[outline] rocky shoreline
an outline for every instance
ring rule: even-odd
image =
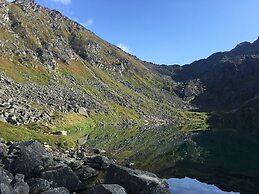
[[[95,150],[96,154],[91,155],[86,148],[79,146],[75,149],[67,151],[59,151],[52,149],[47,145],[43,145],[36,141],[29,141],[27,142],[10,143],[2,142],[0,145],[0,158],[1,162],[0,173],[0,194],[67,194],[71,193],[78,194],[155,194],[170,194],[169,187],[165,181],[159,178],[154,174],[118,165],[115,161],[103,156],[99,150]]]

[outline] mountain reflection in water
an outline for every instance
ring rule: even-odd
[[[225,192],[221,190],[215,186],[200,182],[195,179],[185,178],[181,179],[175,178],[170,178],[172,179],[168,179],[167,181],[170,187],[171,192],[174,194],[239,194],[241,193],[233,192]]]

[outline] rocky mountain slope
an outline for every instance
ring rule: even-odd
[[[87,145],[97,148],[106,148],[110,154],[121,162],[134,162],[138,168],[151,170],[165,177],[176,176],[189,176],[218,186],[226,190],[232,190],[250,193],[258,189],[258,142],[256,136],[250,136],[257,133],[259,110],[258,96],[259,88],[258,83],[259,41],[242,43],[229,52],[216,53],[209,57],[184,66],[175,65],[171,66],[158,65],[142,61],[103,40],[82,26],[56,11],[40,6],[32,0],[17,0],[11,3],[4,0],[0,1],[0,137],[8,141],[28,141],[32,139],[44,142],[56,149]],[[10,178],[6,183],[10,190],[14,189],[16,179]],[[55,165],[52,169],[41,169],[55,174],[58,169]],[[74,169],[84,173],[89,169]],[[8,150],[15,155],[12,145]],[[24,182],[18,175],[17,181]],[[69,168],[62,166],[61,171]],[[244,135],[241,131],[250,133]]]
[[[19,125],[42,120],[50,121],[52,115],[56,112],[64,113],[69,112],[81,113],[87,116],[97,114],[101,114],[111,117],[117,118],[116,122],[126,121],[130,123],[139,120],[162,122],[168,122],[172,120],[174,107],[181,107],[188,106],[172,91],[164,89],[165,81],[144,66],[142,62],[135,57],[124,52],[119,48],[104,41],[77,23],[64,16],[59,12],[42,7],[32,0],[17,0],[11,3],[1,0],[0,5],[0,50],[1,54],[0,58],[1,84],[0,88],[1,98],[1,107],[0,120]]]

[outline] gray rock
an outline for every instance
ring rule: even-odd
[[[11,186],[8,185],[3,183],[0,183],[0,194],[14,194],[13,190],[12,190]]]
[[[84,107],[80,107],[78,110],[78,113],[87,117],[89,116],[89,111],[87,111]]]
[[[46,191],[50,189],[50,185],[49,181],[48,181],[44,179],[38,178],[34,179],[31,179],[26,182],[28,183],[30,190],[30,194],[38,194],[38,193]]]
[[[50,158],[49,162],[47,164],[49,164],[52,158],[46,151],[40,143],[36,141],[28,141],[30,142],[26,142],[16,143],[10,146],[9,151],[9,155],[5,161],[4,162],[5,165],[8,170],[14,174],[23,174],[28,178],[32,178],[34,175],[34,169],[39,166],[46,166],[46,158]]]
[[[52,188],[46,191],[39,193],[42,194],[69,194],[69,192],[66,188],[62,187],[58,187],[60,188]]]
[[[1,160],[6,157],[7,157],[8,148],[7,147],[5,144],[0,143],[0,160]]]
[[[164,181],[156,176],[156,175],[151,173],[138,170],[135,170],[120,166],[119,165],[111,164],[107,170],[107,174],[105,182],[109,184],[118,184],[125,188],[128,193],[131,194],[158,194],[156,193],[163,194],[170,194],[170,192],[168,184]]]
[[[89,192],[92,194],[127,194],[127,193],[125,189],[119,185],[115,184],[102,184],[97,186]]]
[[[104,169],[108,168],[111,163],[112,163],[107,157],[98,155],[97,156],[89,157],[87,159],[85,162],[85,163],[93,168],[98,169]]]
[[[7,172],[7,171],[0,167],[0,194],[14,194],[14,192],[10,183],[11,183],[13,177]]]
[[[14,193],[17,194],[29,194],[29,187],[27,183],[25,182],[24,181],[24,175],[18,174],[17,174],[14,179],[12,183],[11,184],[14,190]]]
[[[2,122],[6,123],[7,122],[6,117],[0,116],[0,122]]]
[[[71,168],[65,165],[62,165],[58,166],[50,167],[45,171],[41,172],[40,177],[49,181],[50,182],[52,187],[64,187],[72,191],[76,191],[82,189],[82,184],[80,180],[77,176],[72,170]]]
[[[81,181],[84,182],[88,180],[89,178],[94,177],[98,175],[98,172],[94,169],[88,166],[84,166],[80,167],[81,168],[75,170],[75,172]]]

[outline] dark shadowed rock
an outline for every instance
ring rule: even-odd
[[[163,194],[170,194],[170,192],[168,184],[164,181],[156,176],[156,175],[151,173],[138,170],[135,170],[120,166],[119,165],[111,164],[107,170],[107,174],[106,181],[104,182],[111,184],[118,184],[122,186],[126,189],[129,194],[158,194],[156,193]]]
[[[86,162],[85,163],[93,168],[98,169],[104,169],[108,168],[108,167],[111,163],[111,162],[107,157],[98,155],[96,156],[95,156],[87,158]]]
[[[75,170],[75,172],[82,182],[83,182],[89,179],[89,178],[97,176],[98,172],[94,169],[88,166],[83,166],[80,168]]]
[[[42,194],[69,194],[69,192],[66,188],[60,187],[58,188],[52,188],[46,191],[39,193]]]
[[[46,191],[50,189],[50,185],[49,181],[45,180],[46,179],[37,178],[35,179],[31,179],[26,182],[28,183],[30,190],[30,194],[35,194]]]
[[[25,182],[24,181],[24,175],[18,174],[17,174],[14,179],[12,183],[11,184],[14,190],[14,193],[17,194],[29,194],[29,187],[27,183]]]
[[[71,168],[65,165],[61,165],[59,166],[49,167],[49,168],[42,172],[41,171],[40,177],[49,181],[50,182],[52,187],[64,187],[72,191],[82,190],[82,184],[81,182],[77,176],[72,170]]]
[[[40,143],[36,141],[30,141],[28,142],[16,143],[10,146],[9,150],[9,154],[7,158],[4,162],[5,165],[8,170],[13,173],[16,174],[18,173],[23,174],[28,178],[29,178],[33,177],[34,173],[34,169],[39,166],[46,166],[50,164],[52,160],[52,157],[48,154]]]
[[[125,189],[119,185],[115,184],[102,184],[97,186],[88,193],[95,194],[127,194]]]

